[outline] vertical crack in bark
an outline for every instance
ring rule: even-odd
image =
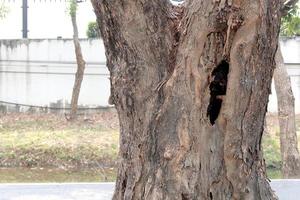
[[[212,72],[213,80],[210,84],[209,89],[210,87],[210,94],[211,96],[209,105],[207,109],[207,118],[208,116],[211,124],[212,125],[214,125],[216,120],[217,119],[220,112],[224,95],[226,95],[227,83],[228,78],[227,78],[229,70],[229,64],[227,61],[223,60]]]
[[[226,38],[226,42],[224,46],[223,53],[223,58],[225,59],[229,59],[230,55],[230,51],[233,40],[234,37],[238,29],[243,25],[244,21],[244,17],[239,13],[239,9],[235,7],[232,8],[232,13],[230,14],[228,19],[227,22],[227,29]]]
[[[244,158],[243,146],[244,134],[243,126],[244,124],[244,120],[249,107],[250,107],[250,105],[253,91],[252,93],[252,86],[250,89],[249,100],[248,100],[246,108],[244,112],[243,113],[241,121],[241,141],[240,148],[242,159],[243,162],[247,163],[247,162]]]
[[[188,196],[185,194],[181,194],[181,196],[182,200],[189,200]]]
[[[169,75],[172,73],[175,67],[179,43],[181,36],[180,23],[182,19],[184,11],[184,7],[178,6],[172,6],[170,12],[169,16],[170,20],[170,28],[173,40],[172,43],[172,45],[169,57],[169,62],[168,71]]]
[[[209,194],[210,200],[213,200],[213,195],[211,191]]]
[[[122,182],[122,184],[121,188],[122,196],[125,196],[126,187],[127,183],[127,176],[125,171],[125,176]]]

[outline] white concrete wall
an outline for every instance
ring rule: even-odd
[[[39,40],[0,40],[0,100],[4,101],[43,106],[59,100],[70,102],[71,95],[74,79],[74,74],[76,70],[76,66],[74,50],[72,40],[66,39],[59,40],[47,39]],[[104,48],[102,40],[93,40],[83,39],[81,42],[83,54],[87,63],[86,74],[85,74],[80,95],[79,104],[91,106],[108,106],[108,100],[110,91],[109,74],[105,64],[106,61]],[[285,62],[288,69],[288,72],[291,77],[292,87],[295,96],[296,108],[296,112],[300,114],[300,38],[281,39],[281,46]],[[277,103],[274,85],[270,97],[269,112],[277,112]]]
[[[281,38],[280,44],[286,66],[288,70],[288,73],[290,76],[292,87],[293,92],[295,99],[295,109],[297,114],[300,114],[300,37],[297,37],[293,38]],[[271,96],[270,94],[268,111],[271,112],[277,112],[277,98],[275,90],[274,84],[272,84],[272,92]]]
[[[59,39],[61,40],[53,39],[42,39],[24,40],[0,40],[0,60],[6,60],[33,61],[42,61],[46,62],[50,61],[61,62],[75,62],[74,45],[72,39]],[[84,57],[87,62],[106,62],[105,52],[102,40],[81,39],[81,44],[82,50]]]
[[[62,100],[70,103],[76,68],[76,63],[73,40],[46,40],[0,40],[0,101],[4,101],[25,104],[43,106]],[[85,39],[81,41],[82,51],[87,64],[79,100],[79,104],[83,105],[87,105],[91,107],[98,106],[108,106],[108,100],[110,92],[109,73],[106,67],[105,53],[103,44],[101,40],[91,40]]]

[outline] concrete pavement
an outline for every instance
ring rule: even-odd
[[[0,184],[0,200],[107,200],[111,199],[113,192],[114,187],[114,183],[64,183],[60,184],[56,183],[51,183],[49,184]],[[300,179],[297,180],[273,180],[271,183],[272,188],[274,189],[280,200],[300,200]]]
[[[279,198],[279,200],[300,200],[300,179],[289,179],[287,180],[282,179],[278,180],[272,180],[271,185],[272,189],[274,190],[276,194]]]
[[[112,183],[67,183],[63,183],[61,184],[0,184],[0,200],[107,200],[111,199],[113,192],[114,184]]]

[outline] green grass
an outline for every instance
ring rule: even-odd
[[[278,135],[279,130],[274,134],[273,132],[272,135],[268,134],[265,134],[263,137],[262,144],[263,150],[263,154],[265,161],[267,170],[267,174],[268,178],[273,179],[281,179],[283,178],[281,170],[282,163],[280,149],[280,140]]]
[[[268,132],[264,134],[262,142],[263,152],[264,157],[267,169],[267,174],[270,179],[279,179],[283,178],[281,171],[282,162],[281,157],[280,147],[279,126],[277,116],[276,114],[268,114],[266,119],[267,123],[267,127],[266,132]],[[298,114],[296,117],[296,129],[298,137],[298,147],[300,147],[300,117]]]
[[[281,159],[280,148],[279,141],[279,137],[277,136],[264,135],[263,140],[263,144],[262,142],[264,156],[267,168],[270,169],[281,169],[282,162]]]
[[[63,118],[58,119],[53,116],[48,117],[42,116],[41,118],[24,116],[24,119],[9,119],[1,123],[0,128],[0,136],[1,140],[0,147],[0,166],[5,167],[59,167],[70,168],[83,167],[114,166],[118,151],[118,139],[119,135],[117,129],[108,128],[99,123],[89,123],[82,121],[72,123],[66,122]]]
[[[283,178],[282,173],[280,169],[273,169],[267,168],[267,175],[269,179],[281,179]]]

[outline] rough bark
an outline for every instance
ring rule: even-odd
[[[277,97],[278,105],[278,115],[280,130],[280,142],[282,162],[282,173],[285,178],[293,178],[300,177],[300,159],[298,147],[298,143],[296,131],[295,118],[295,106],[293,93],[292,91],[290,79],[286,69],[280,48],[278,48],[276,55],[276,68],[274,74],[274,80]]]
[[[116,105],[120,122],[120,162],[116,187],[113,199],[145,199],[162,200],[213,199],[217,200],[228,199],[276,199],[266,178],[261,148],[261,140],[273,72],[275,65],[274,57],[277,48],[279,24],[279,0],[233,1],[217,0],[213,1],[199,0],[187,1],[185,7],[175,8],[166,0],[92,0],[105,45],[108,66],[111,78],[111,95],[110,102]]]
[[[82,81],[83,79],[85,67],[85,61],[84,61],[78,36],[78,30],[77,26],[76,13],[72,13],[74,14],[71,14],[71,17],[73,29],[74,36],[73,34],[73,39],[75,50],[77,66],[77,70],[75,76],[75,80],[72,93],[71,106],[71,110],[69,118],[69,120],[73,120],[76,119],[77,115],[78,106],[78,102],[81,86]]]

